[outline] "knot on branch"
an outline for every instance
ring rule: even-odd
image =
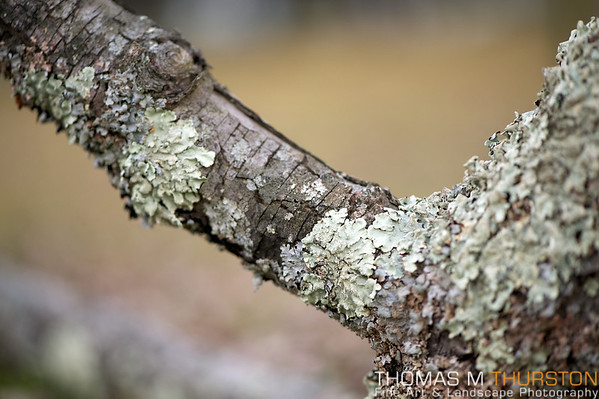
[[[165,42],[152,44],[141,57],[140,71],[137,80],[138,84],[155,97],[165,98],[168,104],[174,104],[180,101],[193,87],[193,83],[203,70],[205,66],[202,59],[190,49],[170,41],[163,41]]]

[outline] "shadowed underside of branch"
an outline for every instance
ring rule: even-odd
[[[120,190],[131,214],[150,224],[168,224],[202,234],[239,256],[258,278],[271,281],[325,312],[370,341],[377,354],[377,373],[454,371],[461,376],[473,371],[592,370],[599,366],[598,272],[595,254],[599,244],[599,117],[599,28],[595,20],[574,30],[569,41],[559,45],[558,66],[545,70],[545,82],[534,110],[519,116],[504,131],[490,139],[491,161],[469,160],[464,182],[426,198],[395,198],[379,186],[354,179],[332,169],[270,127],[212,78],[200,53],[177,34],[162,29],[146,18],[134,15],[107,0],[71,1],[10,0],[0,4],[0,67],[12,83],[18,104],[37,109],[43,121],[51,120],[94,157],[97,166],[105,168],[114,186]],[[406,394],[406,384],[372,374],[372,395]],[[424,384],[424,397],[432,395],[434,384]]]

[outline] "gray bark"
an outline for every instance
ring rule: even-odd
[[[409,395],[407,383],[378,377],[404,371],[428,373],[457,372],[460,387],[467,387],[467,373],[486,372],[485,386],[499,390],[504,384],[494,384],[490,373],[535,370],[594,370],[599,364],[598,268],[595,255],[599,246],[599,167],[597,21],[578,26],[569,41],[560,46],[557,66],[545,71],[545,83],[534,110],[520,116],[502,132],[490,138],[491,161],[470,160],[464,182],[427,198],[396,198],[377,185],[360,181],[334,170],[265,123],[212,78],[200,53],[176,33],[165,31],[146,18],[134,15],[105,0],[71,1],[10,0],[0,4],[0,67],[12,83],[18,104],[38,109],[42,120],[52,120],[103,166],[125,199],[131,215],[143,218],[148,224],[165,223],[203,234],[241,258],[259,279],[269,280],[322,310],[369,341],[376,352],[376,372],[370,377],[371,396]],[[431,397],[441,383],[420,386],[423,397]]]

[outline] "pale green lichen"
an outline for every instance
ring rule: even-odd
[[[487,338],[478,340],[476,343],[476,348],[478,355],[476,366],[478,370],[488,371],[497,369],[499,365],[512,364],[515,358],[513,354],[513,350],[504,340],[503,336],[507,327],[504,323],[501,326],[492,330],[489,334]]]
[[[349,219],[346,208],[330,211],[315,225],[310,233],[302,240],[304,259],[307,271],[302,280],[302,297],[305,302],[336,309],[347,317],[366,316],[370,314],[368,308],[381,286],[372,276],[376,268],[389,275],[399,277],[406,273],[415,272],[417,263],[424,261],[424,252],[437,210],[433,202],[411,197],[402,200],[398,209],[388,209],[377,215],[369,227],[363,218]]]
[[[49,113],[51,117],[58,121],[65,127],[71,124],[74,119],[70,114],[72,107],[72,103],[64,98],[63,93],[65,90],[64,81],[53,77],[46,77],[46,72],[27,72],[23,78],[23,82],[26,86],[25,93],[33,98],[34,105]]]
[[[66,80],[60,76],[47,76],[46,72],[32,71],[24,74],[22,81],[17,85],[17,92],[28,102],[39,108],[42,121],[55,120],[67,133],[70,142],[77,142],[95,155],[97,166],[113,165],[113,170],[121,170],[112,182],[129,196],[131,207],[150,224],[163,222],[178,226],[182,225],[175,213],[176,209],[189,210],[200,199],[199,190],[205,178],[200,168],[212,166],[215,153],[195,144],[200,138],[191,120],[178,120],[173,112],[162,109],[164,99],[154,99],[140,91],[135,84],[135,75],[131,72],[116,74],[109,83],[104,95],[105,113],[91,122],[89,112],[89,97],[94,83],[95,73],[93,67],[86,67]],[[116,133],[125,139],[126,145],[117,144],[113,137]],[[103,136],[102,140],[90,140],[92,135]]]
[[[123,148],[123,157],[119,160],[122,176],[128,176],[131,203],[136,213],[144,217],[150,224],[163,222],[177,226],[182,226],[175,213],[176,209],[190,210],[195,202],[200,201],[199,189],[206,178],[202,173],[199,166],[208,167],[214,163],[215,153],[195,144],[198,139],[198,134],[190,120],[178,120],[173,112],[161,109],[147,108],[144,115],[152,127],[149,133],[139,142],[133,142]]]
[[[39,107],[43,112],[47,112],[52,118],[60,123],[64,128],[68,128],[77,118],[80,113],[73,113],[73,109],[75,104],[74,97],[71,93],[75,93],[81,98],[86,98],[89,94],[95,73],[93,68],[87,67],[72,77],[65,80],[60,77],[51,76],[47,78],[47,73],[42,71],[31,71],[26,73],[23,78],[24,90],[22,90],[25,95],[31,97],[35,106]]]
[[[347,209],[344,208],[338,211],[330,211],[315,225],[310,234],[301,241],[304,247],[304,261],[309,272],[304,275],[302,285],[302,297],[305,302],[337,309],[348,317],[367,316],[370,312],[365,308],[371,302],[380,286],[375,280],[368,277],[374,272],[374,246],[371,240],[365,239],[367,235],[366,223],[365,219],[347,220]]]
[[[413,196],[401,199],[397,210],[388,209],[383,213],[376,215],[372,224],[368,229],[368,237],[382,254],[388,256],[378,256],[375,264],[384,268],[391,276],[400,276],[403,270],[412,273],[416,270],[416,265],[423,262],[425,258],[424,250],[428,247],[428,243],[432,230],[433,224],[439,210],[437,203],[437,196],[435,193],[431,198],[421,199]],[[388,258],[401,256],[401,262],[388,262]]]
[[[74,76],[67,79],[65,83],[66,88],[74,90],[78,93],[81,98],[86,98],[89,96],[95,74],[94,68],[88,66],[84,68],[78,73]]]
[[[554,313],[554,301],[570,283],[572,277],[581,272],[581,260],[599,250],[599,213],[593,199],[599,198],[599,137],[596,129],[599,110],[599,50],[596,44],[590,45],[588,38],[599,33],[597,21],[593,19],[587,26],[580,24],[567,42],[560,45],[560,66],[545,71],[546,79],[539,109],[520,115],[502,133],[502,141],[495,135],[486,143],[491,149],[491,161],[483,161],[473,158],[466,165],[467,172],[462,192],[448,207],[449,221],[460,230],[449,239],[450,257],[443,263],[453,282],[465,292],[464,299],[458,301],[454,316],[445,323],[451,337],[461,335],[464,339],[477,341],[477,368],[486,372],[500,365],[512,364],[516,359],[509,352],[503,336],[504,329],[498,329],[493,321],[512,306],[511,295],[518,293],[526,297],[526,306],[548,317]],[[590,280],[583,286],[589,296],[597,292],[596,284]]]
[[[17,87],[17,92],[24,97],[26,101],[32,101],[33,105],[39,108],[41,121],[55,120],[61,128],[65,129],[71,143],[78,142],[83,145],[89,140],[89,132],[82,127],[84,118],[88,110],[83,103],[87,98],[93,85],[95,70],[91,67],[85,67],[81,71],[65,80],[63,76],[47,76],[47,72],[39,71],[30,71],[24,74],[22,81]]]

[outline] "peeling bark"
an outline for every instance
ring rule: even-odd
[[[377,353],[375,373],[370,376],[371,397],[402,397],[415,387],[392,377],[400,373],[458,373],[456,389],[466,387],[468,373],[485,372],[484,389],[515,389],[514,382],[497,383],[490,377],[493,371],[505,372],[538,370],[595,371],[599,364],[599,281],[596,254],[599,243],[599,131],[599,57],[599,27],[596,20],[576,28],[569,41],[559,46],[558,66],[545,70],[545,83],[535,110],[519,116],[505,130],[489,139],[491,161],[470,160],[464,182],[426,198],[395,198],[380,186],[354,179],[334,170],[269,126],[212,78],[200,53],[176,33],[165,31],[146,18],[134,15],[107,0],[71,1],[10,0],[0,5],[0,68],[12,82],[18,104],[38,109],[42,121],[52,120],[96,159],[97,166],[104,167],[125,199],[131,215],[152,223],[165,223],[203,234],[241,258],[259,279],[269,280],[322,310],[368,340]],[[432,397],[436,389],[446,387],[446,381],[419,385],[421,397]]]

